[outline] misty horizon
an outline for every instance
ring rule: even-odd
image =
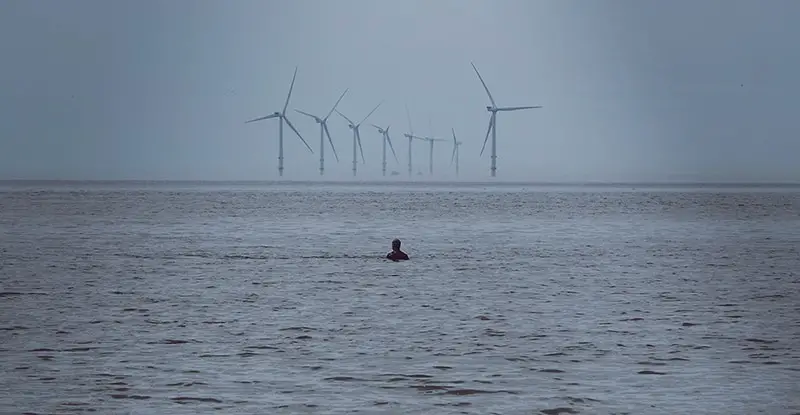
[[[745,1],[580,3],[507,1],[373,2],[354,0],[335,4],[301,1],[284,4],[250,1],[222,5],[208,1],[195,1],[189,13],[175,2],[149,1],[134,4],[80,0],[64,4],[36,1],[18,2],[0,18],[0,33],[8,64],[0,69],[0,106],[7,118],[0,125],[0,180],[34,180],[381,181],[382,136],[371,124],[388,127],[399,164],[388,151],[386,181],[471,182],[800,182],[798,127],[794,121],[794,94],[800,87],[793,74],[800,72],[800,53],[792,43],[800,31],[792,25],[800,4],[786,0],[760,4]],[[352,177],[352,132],[336,113],[327,120],[339,162],[326,147],[325,176],[319,176],[319,124],[295,110],[323,117],[346,88],[337,110],[357,122],[382,101],[360,130],[366,163],[358,152],[358,177]],[[486,107],[492,105],[470,63],[475,64],[498,106],[538,106],[542,108],[497,114],[497,178],[490,178],[491,137],[480,155],[490,117]],[[298,74],[286,115],[312,149],[313,155],[288,126],[284,126],[285,173],[278,177],[278,119],[244,123],[282,110],[295,68]],[[413,177],[407,177],[407,104],[415,135],[445,139],[435,145],[433,177],[428,175],[428,143],[413,143]],[[451,161],[453,128],[460,142],[458,179]]]

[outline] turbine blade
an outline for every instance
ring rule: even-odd
[[[337,153],[327,126],[327,123],[323,121],[322,125],[327,136],[333,152],[337,163],[339,162],[338,154]]]
[[[318,117],[315,116],[309,113],[296,109],[294,110],[299,113],[307,116],[312,118],[316,120],[319,120]]]
[[[362,121],[357,124],[360,125],[367,119],[381,106],[384,101],[381,101],[367,116],[362,119]]]
[[[365,160],[363,150],[361,141],[360,137],[360,133],[358,128],[357,126],[355,130],[356,132],[357,142],[358,144],[362,159],[362,164],[365,164]]]
[[[346,120],[352,125],[355,125],[352,120],[351,120],[343,114],[337,110],[334,111],[341,116]]]
[[[392,142],[389,135],[388,128],[387,129],[384,134],[387,141],[391,150],[395,160],[396,160],[397,164],[399,164],[399,161],[396,154],[392,144]]]
[[[407,104],[406,103],[405,108],[409,125],[409,134],[413,136],[413,129],[410,114]]]
[[[286,110],[289,104],[290,98],[292,93],[296,78],[298,68],[296,66],[293,77],[284,107],[282,113],[283,114],[285,115]]]
[[[375,124],[369,124],[371,125],[378,130],[381,131],[383,130],[383,128]]]
[[[266,116],[253,119],[247,121],[244,123],[249,123],[264,120],[279,117],[279,115],[277,114],[271,114]]]
[[[324,119],[325,120],[327,120],[337,107],[340,102],[348,91],[350,89],[349,88],[344,91],[336,102],[332,109],[329,112]]]
[[[314,153],[312,149],[296,128],[294,126],[287,117],[284,116],[283,118],[291,129],[292,129],[306,146],[312,154]]]
[[[489,137],[489,135],[493,126],[495,120],[495,116],[493,114],[490,118],[490,121],[489,126],[487,130],[486,136],[484,141],[480,155],[482,156],[483,153]]]
[[[471,64],[483,86],[491,102],[493,107],[497,107],[496,106],[495,102],[487,86],[479,72],[473,62]]]
[[[454,161],[458,145],[456,138],[456,134],[455,133],[454,128],[451,128],[452,133],[453,137],[453,152],[452,152],[450,165],[452,165]]]
[[[520,110],[531,109],[544,108],[541,106],[521,106],[519,107],[511,107],[497,108],[497,111],[513,111]]]

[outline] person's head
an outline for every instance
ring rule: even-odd
[[[392,249],[395,250],[400,250],[401,242],[399,239],[395,238],[392,242]]]

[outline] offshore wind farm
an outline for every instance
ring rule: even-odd
[[[205,2],[189,15],[179,5],[136,7],[126,11],[89,6],[95,0],[80,0],[77,7],[20,5],[2,16],[9,64],[4,66],[1,177],[11,179],[217,180],[364,181],[372,178],[384,180],[519,182],[774,182],[799,180],[797,123],[791,121],[797,59],[785,34],[779,47],[773,27],[795,31],[785,20],[798,5],[783,1],[771,11],[749,6],[753,13],[724,12],[727,26],[705,34],[707,18],[722,12],[709,5],[687,7],[657,2],[633,8],[575,5],[564,2],[511,2],[500,5],[472,0],[322,3],[310,8],[302,2],[248,2],[224,7]],[[338,114],[329,115],[325,127],[299,110],[323,119],[346,87],[337,109],[356,123],[380,101],[387,100],[361,127],[355,178],[352,173],[352,130]],[[409,158],[405,104],[412,115],[414,136],[428,136],[428,118],[434,119],[434,136],[448,141],[434,143],[432,176],[430,172],[430,142],[412,138]],[[397,161],[387,146],[385,177],[381,137],[371,125],[389,126]],[[754,43],[727,50],[738,30],[764,26],[747,35]],[[692,35],[674,37],[672,19],[692,27]],[[452,154],[452,128],[461,144],[457,169]],[[682,21],[684,13],[699,13],[696,21]],[[29,25],[40,25],[42,33],[26,34]],[[136,19],[155,23],[129,28]]]
[[[0,413],[344,413],[365,412],[490,414],[800,414],[800,326],[797,313],[800,302],[800,123],[795,122],[800,68],[800,1],[679,2],[412,0],[283,1],[184,2],[34,1],[17,1],[0,13],[0,39],[4,60],[0,70],[0,227],[3,235],[0,288],[0,339],[5,369],[0,374]],[[391,261],[397,238],[410,261]]]
[[[358,122],[354,121],[337,108],[351,89],[347,87],[324,118],[297,108],[293,109],[319,125],[319,175],[324,177],[325,167],[325,138],[327,138],[337,164],[339,159],[328,125],[329,118],[335,111],[352,131],[352,177],[359,177],[359,154],[361,158],[361,166],[366,165],[360,128],[386,101],[382,100]],[[408,151],[406,156],[407,168],[407,178],[434,178],[435,142],[448,142],[450,140],[434,136],[432,124],[433,114],[428,114],[430,131],[428,136],[414,133],[409,107],[404,104],[409,129],[402,134],[408,141]],[[485,107],[490,114],[489,124],[479,155],[482,156],[489,138],[491,136],[491,153],[488,171],[491,178],[496,177],[497,165],[497,113],[544,108],[540,105],[532,106],[498,107],[486,83],[474,63],[470,62],[479,83],[485,91],[491,105]],[[284,177],[284,122],[288,125],[313,155],[313,150],[296,127],[291,123],[286,114],[297,77],[299,67],[295,66],[293,75],[283,109],[268,115],[245,121],[246,124],[275,118],[279,120],[277,133],[278,149],[278,177]],[[381,136],[382,146],[381,177],[387,177],[387,145],[392,154],[397,167],[400,168],[400,162],[389,135],[391,123],[385,123],[386,127],[371,123]],[[458,178],[460,173],[458,160],[459,148],[464,142],[455,138],[455,126],[450,126],[453,137],[453,147],[449,167],[454,169],[445,173],[445,177]],[[413,144],[415,140],[428,143],[427,165],[427,174],[423,173],[424,166],[414,164],[414,152]],[[400,176],[399,172],[393,170],[388,176]],[[478,133],[468,135],[478,137]]]

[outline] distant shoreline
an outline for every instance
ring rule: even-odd
[[[32,179],[14,179],[12,180],[0,180],[0,185],[10,186],[17,185],[29,186],[34,185],[148,185],[156,186],[185,185],[235,186],[239,185],[252,186],[280,186],[303,185],[330,186],[376,186],[397,187],[402,186],[415,187],[445,186],[456,187],[566,187],[589,188],[605,187],[620,188],[800,188],[800,182],[736,182],[732,181],[718,182],[659,181],[649,182],[590,182],[566,181],[562,182],[548,181],[537,182],[533,181],[432,181],[422,180],[416,181],[400,180],[336,180],[324,181],[302,180],[134,180],[54,180]]]

